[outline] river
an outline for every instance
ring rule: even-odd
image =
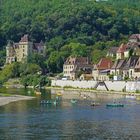
[[[115,98],[108,98],[108,96],[99,97],[95,95],[94,101],[100,102],[100,106],[94,107],[90,106],[92,99],[86,99],[77,98],[77,103],[73,105],[70,101],[70,97],[73,98],[72,96],[68,96],[68,98],[62,96],[62,100],[61,100],[59,105],[41,105],[39,101],[46,99],[53,99],[56,97],[54,93],[52,95],[50,90],[46,91],[43,91],[41,96],[37,96],[37,98],[32,100],[24,101],[20,101],[8,104],[0,107],[0,140],[140,140],[140,101],[133,100],[127,99],[121,96],[114,101],[119,102],[124,104],[125,106],[121,108],[107,108],[105,104],[113,102]],[[28,90],[18,89],[6,89],[2,91],[4,91],[13,94],[15,93],[25,95],[31,94],[32,96],[32,91]],[[72,92],[68,94],[73,94]]]

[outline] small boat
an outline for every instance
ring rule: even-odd
[[[55,105],[59,104],[58,103],[56,100],[52,103]]]
[[[115,103],[111,104],[106,104],[106,107],[124,107],[124,104],[120,104]]]
[[[41,92],[37,91],[35,91],[36,96],[37,95],[41,95]]]
[[[52,101],[50,100],[43,100],[39,103],[44,104],[52,104]]]
[[[62,94],[60,93],[55,94],[58,96],[62,96]]]
[[[136,96],[134,95],[126,95],[126,98],[129,99],[136,99]]]
[[[71,99],[71,103],[73,104],[77,103],[77,100],[75,99]]]
[[[101,104],[99,103],[93,103],[95,102],[91,103],[91,106],[99,106]]]

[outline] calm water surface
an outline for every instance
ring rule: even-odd
[[[0,108],[0,140],[140,140],[140,101],[130,100],[123,98],[117,99],[118,102],[123,102],[126,106],[123,108],[106,108],[106,103],[113,102],[113,99],[105,99],[100,98],[100,101],[98,98],[94,99],[101,103],[101,105],[97,107],[90,107],[91,100],[86,100],[78,99],[78,103],[74,105],[70,104],[70,99],[64,99],[62,96],[62,100],[59,105],[55,106],[56,105],[40,105],[40,100],[45,99],[55,98],[55,95],[50,95],[52,94],[48,91],[42,94],[42,96],[32,100],[28,101],[21,101],[4,106]],[[17,92],[21,94],[27,94],[28,92],[22,90]],[[14,89],[7,92],[15,93]]]

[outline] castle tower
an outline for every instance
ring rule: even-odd
[[[29,41],[29,39],[28,35],[25,35],[21,38],[20,43],[19,41],[17,48],[15,45],[16,49],[15,47],[17,56],[17,61],[19,61],[19,62],[27,59],[28,57],[28,55],[29,57],[32,52],[33,47],[33,43]]]
[[[10,41],[8,41],[8,43],[6,47],[6,64],[12,64],[10,63],[15,62],[16,56],[14,48],[14,43]]]

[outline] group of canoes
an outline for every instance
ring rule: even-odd
[[[118,103],[114,103],[116,102],[112,103],[106,104],[106,107],[124,107],[124,104]],[[100,103],[96,102],[92,102],[91,105],[92,106],[96,107],[94,106],[100,106]],[[78,103],[77,102],[77,100],[75,99],[71,99],[71,103],[74,104]]]
[[[54,100],[43,100],[39,103],[42,104],[52,104],[56,105],[59,104],[60,95],[61,96],[63,95],[61,93],[57,93],[56,95],[56,99]],[[106,107],[124,107],[124,104],[113,102],[114,103],[110,103],[106,104]],[[96,106],[100,106],[100,103],[96,102],[93,101],[90,105],[95,107]],[[79,101],[76,99],[72,99],[69,101],[73,104],[75,104]]]

